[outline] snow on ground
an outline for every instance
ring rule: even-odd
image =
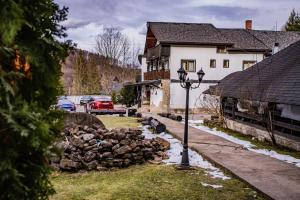
[[[144,135],[146,139],[151,139],[157,137],[163,138],[169,142],[170,142],[170,148],[167,152],[169,158],[165,160],[163,160],[164,163],[169,164],[180,164],[181,160],[181,156],[180,154],[183,148],[183,147],[180,141],[171,135],[167,133],[153,134],[148,128],[148,126],[142,126],[143,131],[143,135]],[[206,173],[210,174],[213,178],[219,178],[224,180],[229,179],[231,178],[226,176],[225,176],[223,172],[219,169],[215,167],[209,162],[203,159],[201,155],[196,152],[196,151],[189,149],[189,157],[190,165],[192,166],[199,167],[205,169],[206,169]]]
[[[204,131],[217,136],[221,137],[234,143],[242,145],[244,147],[250,151],[269,156],[282,161],[296,165],[298,167],[300,167],[300,159],[297,159],[289,155],[280,154],[272,150],[262,149],[257,149],[256,146],[251,143],[251,142],[239,139],[225,133],[221,131],[219,131],[214,128],[212,129],[202,124],[204,122],[201,120],[189,120],[189,124],[190,126]]]
[[[221,185],[217,185],[209,184],[201,182],[202,185],[206,187],[214,187],[212,188],[216,189],[224,187]]]

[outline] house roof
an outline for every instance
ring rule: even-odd
[[[296,32],[276,31],[247,30],[245,29],[231,29],[217,28],[211,24],[205,23],[183,23],[161,22],[148,22],[147,24],[149,36],[154,36],[156,39],[147,36],[145,48],[154,47],[156,42],[168,44],[195,44],[218,45],[225,45],[229,47],[228,50],[253,51],[271,51],[276,41],[279,43],[279,48],[282,49],[299,40],[300,40],[300,34]]]
[[[230,49],[233,50],[237,50],[241,49],[250,50],[254,50],[267,51],[270,49],[269,47],[265,45],[263,41],[257,39],[254,35],[250,34],[247,30],[243,29],[219,29],[224,36],[232,43],[235,45]]]
[[[253,66],[243,71],[233,73],[227,76],[219,82],[218,89],[221,95],[225,97],[242,98],[259,101],[295,105],[300,105],[300,40],[290,46],[267,58]]]
[[[222,35],[220,31],[211,24],[201,23],[198,24],[194,23],[180,23],[158,22],[148,22],[148,27],[152,32],[157,40],[161,43],[181,43],[209,44],[213,43],[214,44],[230,44],[230,41],[223,35]]]
[[[300,38],[300,34],[299,32],[289,31],[276,31],[258,30],[248,30],[248,32],[254,36],[259,40],[263,42],[269,49],[273,49],[272,48],[276,42],[279,43],[279,50],[281,50],[287,47],[291,44],[299,40]]]

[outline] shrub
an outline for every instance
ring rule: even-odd
[[[53,194],[54,190],[48,178],[50,171],[48,163],[50,156],[55,151],[51,146],[56,136],[60,131],[62,114],[54,111],[49,111],[50,105],[54,103],[61,90],[59,80],[61,73],[60,67],[62,62],[67,55],[70,42],[60,42],[56,39],[65,37],[65,28],[58,24],[66,18],[67,12],[67,8],[60,9],[58,5],[51,0],[41,0],[37,1],[21,0],[0,1],[0,122],[0,199],[20,199],[24,200],[47,199],[49,195]]]
[[[118,97],[119,104],[120,103],[126,105],[128,107],[132,106],[133,105],[134,105],[136,97],[135,89],[134,86],[126,86],[122,88]]]

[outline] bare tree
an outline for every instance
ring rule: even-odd
[[[118,65],[120,60],[121,62],[125,62],[128,60],[128,56],[130,47],[130,44],[127,37],[121,32],[119,28],[114,27],[110,27],[108,28],[104,28],[103,32],[97,36],[96,41],[96,50],[99,54],[104,56],[109,62],[109,64],[116,65]]]

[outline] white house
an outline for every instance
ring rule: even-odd
[[[266,57],[272,54],[272,50],[278,51],[286,47],[300,39],[300,34],[296,32],[272,31],[268,31],[252,30],[252,20],[247,20],[245,24],[245,29],[230,29],[216,28],[212,24],[184,23],[152,22],[147,22],[147,30],[144,53],[140,58],[142,69],[142,81],[135,84],[141,93],[142,106],[152,111],[165,112],[177,111],[182,110],[185,106],[185,89],[181,88],[178,78],[177,70],[182,66],[188,73],[189,79],[197,79],[197,71],[202,68],[205,73],[203,80],[199,88],[190,91],[190,108],[194,108],[201,107],[200,100],[202,92],[208,89],[209,86],[217,84],[219,80],[234,72],[243,70],[262,60]]]

